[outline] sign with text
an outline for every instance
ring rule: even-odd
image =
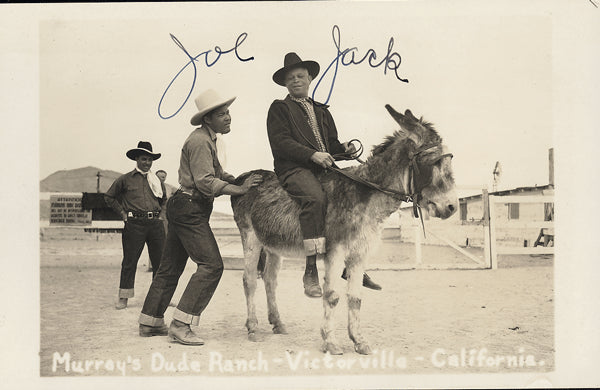
[[[82,210],[82,195],[50,195],[50,225],[90,225],[92,220],[92,214],[91,210]]]

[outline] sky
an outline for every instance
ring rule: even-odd
[[[193,128],[188,121],[196,111],[193,99],[209,87],[223,96],[238,96],[231,108],[232,132],[224,137],[226,144],[226,169],[235,176],[251,169],[272,169],[272,158],[266,133],[266,114],[271,101],[286,97],[287,90],[271,81],[272,74],[283,65],[284,54],[290,51],[321,64],[321,72],[310,86],[316,100],[329,103],[341,141],[360,138],[367,153],[398,127],[383,107],[388,103],[401,112],[407,109],[433,123],[454,155],[454,172],[458,188],[477,190],[491,186],[493,168],[498,160],[503,168],[499,189],[548,184],[548,149],[553,147],[552,52],[552,21],[550,13],[522,11],[516,8],[485,8],[476,13],[467,9],[394,3],[315,3],[277,5],[269,4],[202,4],[194,8],[195,13],[210,15],[204,22],[190,18],[168,18],[82,17],[44,19],[39,24],[40,180],[56,171],[91,166],[125,173],[135,165],[124,154],[141,140],[150,141],[155,151],[163,155],[152,168],[168,171],[167,182],[176,186],[180,147]],[[377,54],[377,64],[388,55],[400,63],[396,70],[368,63],[349,64],[351,56],[343,57],[338,69],[328,68],[342,51],[353,48],[356,63],[372,49]],[[176,76],[190,59],[171,37],[171,33],[192,56],[211,51],[197,58],[195,80],[192,65]],[[215,47],[238,50],[217,57]],[[313,91],[322,76],[321,85]]]

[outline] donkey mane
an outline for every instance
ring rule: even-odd
[[[392,135],[388,135],[381,144],[374,146],[372,150],[372,155],[377,155],[383,153],[390,147],[398,140],[405,139],[407,136],[406,131],[401,129],[402,130],[396,130]],[[432,123],[426,121],[421,117],[416,123],[415,121],[415,126],[422,126],[426,131],[422,132],[425,137],[424,144],[436,143],[440,143],[443,141]]]

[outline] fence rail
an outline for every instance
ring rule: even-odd
[[[554,247],[520,247],[516,246],[510,247],[502,246],[498,246],[496,232],[498,228],[529,228],[554,229],[554,221],[497,221],[498,217],[495,204],[520,203],[554,203],[554,196],[545,194],[518,196],[490,196],[486,190],[483,191],[484,211],[484,235],[486,260],[489,264],[489,268],[494,269],[498,268],[498,254],[554,254]]]

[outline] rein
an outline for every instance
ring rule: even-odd
[[[425,231],[422,213],[418,204],[421,194],[416,191],[414,183],[414,172],[419,173],[419,169],[416,160],[417,156],[424,151],[434,148],[441,144],[436,144],[428,147],[422,147],[413,152],[412,150],[409,155],[409,181],[408,185],[410,194],[405,193],[389,188],[382,187],[376,184],[344,171],[334,164],[328,168],[346,177],[351,180],[383,193],[387,195],[398,199],[401,201],[413,203],[413,214],[415,218],[420,218],[421,223],[425,237]],[[333,159],[344,160],[356,160],[363,165],[365,163],[359,158],[363,151],[363,146],[359,139],[353,139],[347,142],[350,144],[356,142],[360,145],[354,153],[343,153],[332,155]],[[290,117],[296,128],[300,129],[293,116],[288,105],[287,107],[290,112]],[[446,153],[437,158],[432,164],[434,164],[445,156],[452,156],[452,153]],[[303,133],[299,131],[300,135],[310,144],[312,144]]]
[[[439,143],[434,145],[420,148],[415,151],[409,152],[409,181],[408,186],[409,194],[389,188],[383,187],[377,184],[364,179],[343,170],[334,164],[329,168],[353,181],[397,199],[401,201],[413,203],[413,214],[415,218],[420,218],[422,228],[425,237],[425,231],[422,213],[418,202],[421,195],[416,189],[414,183],[414,175],[420,173],[416,160],[417,156],[425,151],[439,146]],[[356,141],[359,145],[356,152],[350,153],[344,153],[333,155],[334,159],[343,160],[356,160],[364,164],[359,158],[363,151],[363,144],[357,139],[353,139],[347,142],[349,145]],[[433,165],[446,156],[453,156],[450,152],[438,157],[432,164]]]

